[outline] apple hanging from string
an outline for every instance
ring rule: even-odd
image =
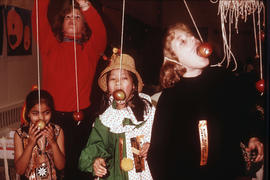
[[[113,96],[116,101],[121,101],[125,100],[126,96],[125,92],[123,90],[119,89],[117,91],[116,89],[113,93]]]
[[[198,46],[197,50],[197,54],[202,57],[207,58],[212,54],[213,50],[213,49],[210,43],[202,43]]]
[[[84,117],[84,115],[82,111],[75,111],[73,114],[73,119],[78,122],[82,120]]]
[[[264,79],[262,79],[256,82],[256,88],[259,92],[263,93],[264,91],[265,84]]]
[[[43,130],[46,126],[46,124],[43,120],[39,120],[36,122],[36,126],[37,126],[39,130]]]

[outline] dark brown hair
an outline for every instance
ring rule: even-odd
[[[26,100],[26,104],[24,116],[28,123],[30,123],[30,119],[29,119],[28,115],[30,111],[35,105],[39,104],[39,95],[40,97],[40,101],[41,103],[45,103],[50,109],[52,112],[53,114],[54,112],[54,103],[53,98],[50,93],[45,90],[40,90],[40,95],[38,90],[33,90],[27,95]]]

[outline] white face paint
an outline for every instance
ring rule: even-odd
[[[184,77],[194,77],[200,74],[205,67],[209,65],[209,59],[207,58],[202,57],[197,54],[197,48],[200,44],[200,41],[190,34],[183,31],[177,31],[176,29],[175,33],[175,37],[172,41],[171,45],[174,52],[179,61],[187,70],[185,74],[184,73]]]

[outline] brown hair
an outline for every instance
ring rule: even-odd
[[[186,69],[182,66],[173,62],[167,61],[165,61],[162,66],[160,72],[160,83],[162,87],[162,88],[166,88],[173,87],[175,83],[177,83],[180,79],[180,78],[186,71]]]
[[[67,14],[71,12],[72,12],[73,7],[71,3],[69,1],[65,1],[67,2],[63,3],[61,9],[55,14],[50,14],[51,12],[48,8],[48,18],[51,25],[52,30],[56,38],[59,42],[63,42],[64,37],[63,30],[63,24],[66,13]],[[80,40],[83,42],[85,42],[89,40],[91,35],[91,30],[86,22],[83,17],[84,25],[84,30],[82,34],[82,38]],[[80,10],[80,7],[78,3],[76,1],[74,4],[74,8]]]
[[[186,71],[185,67],[179,64],[173,62],[167,61],[164,58],[164,62],[160,70],[160,83],[162,87],[162,88],[166,88],[173,87],[175,83],[177,83]],[[175,60],[176,62],[179,61],[172,48],[172,42],[175,38],[175,32],[178,31],[182,31],[190,34],[194,34],[193,33],[190,28],[186,25],[182,23],[176,23],[176,24],[169,26],[169,27],[165,36],[164,40],[164,44],[163,53],[164,57]]]

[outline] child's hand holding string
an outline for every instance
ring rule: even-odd
[[[90,7],[91,3],[87,0],[76,0],[77,2],[80,6],[83,11],[85,11]]]

